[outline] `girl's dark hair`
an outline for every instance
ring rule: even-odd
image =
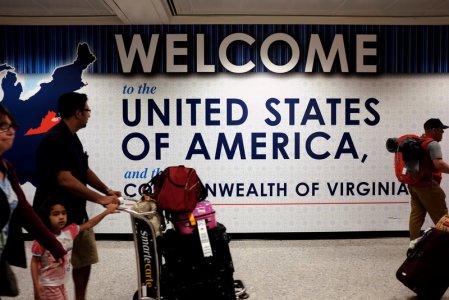
[[[49,218],[51,212],[51,208],[55,205],[61,205],[67,208],[66,203],[66,201],[59,197],[49,197],[44,200],[44,201],[41,206],[38,213],[45,225],[49,228],[51,228],[51,226]]]

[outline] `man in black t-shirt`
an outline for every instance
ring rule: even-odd
[[[113,203],[118,204],[121,193],[108,188],[89,167],[88,156],[84,150],[83,146],[76,133],[87,125],[90,114],[87,96],[79,93],[71,92],[61,96],[58,101],[58,110],[62,119],[44,137],[38,148],[36,158],[36,166],[38,182],[33,204],[34,209],[39,212],[44,201],[50,197],[59,197],[67,201],[68,223],[81,224],[87,220],[86,201],[105,205]],[[79,234],[74,243],[72,255],[73,275],[76,300],[85,299],[86,290],[92,264],[99,262],[93,230],[88,230]],[[86,187],[90,185],[93,189]]]

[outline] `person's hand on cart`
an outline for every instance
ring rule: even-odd
[[[120,197],[122,196],[120,191],[116,191],[109,188],[105,191],[105,194],[108,196],[113,196]]]
[[[115,204],[119,205],[123,202],[119,199],[123,198],[120,196],[116,196],[115,194],[113,195],[108,195],[104,196],[102,195],[98,197],[96,202],[104,206],[111,204]]]
[[[117,204],[111,204],[113,203],[106,205],[105,204],[106,210],[109,213],[107,214],[116,213],[120,213],[119,206],[121,205]]]

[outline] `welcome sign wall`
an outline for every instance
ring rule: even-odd
[[[444,123],[449,114],[446,96],[449,84],[446,77],[447,63],[448,28],[444,26],[401,26],[194,25],[188,26],[110,26],[38,27],[2,26],[0,32],[8,44],[0,52],[3,101],[17,115],[34,121],[18,132],[17,143],[8,158],[18,167],[29,199],[33,198],[33,163],[23,161],[25,156],[32,157],[34,144],[42,137],[37,129],[54,120],[55,101],[61,92],[74,90],[88,94],[92,113],[88,127],[78,132],[89,155],[91,166],[104,180],[130,197],[138,197],[139,186],[167,166],[182,164],[196,169],[209,190],[209,200],[216,206],[218,220],[226,225],[230,232],[305,232],[407,230],[409,205],[407,188],[396,181],[393,169],[393,156],[385,150],[385,139],[407,133],[423,133],[422,125],[429,117],[440,117]],[[127,215],[110,216],[98,227],[97,232],[110,233],[131,232]],[[89,210],[93,213],[103,209],[91,203]],[[34,106],[32,117],[25,113]],[[443,150],[449,147],[443,139]],[[37,47],[27,47],[32,41]]]

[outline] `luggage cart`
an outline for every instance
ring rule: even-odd
[[[161,278],[160,274],[161,268],[161,258],[158,250],[156,232],[149,219],[150,216],[158,214],[157,211],[140,212],[123,206],[119,206],[119,210],[128,213],[131,219],[132,232],[135,250],[138,279],[138,288],[133,297],[133,300],[165,300],[161,293]],[[241,280],[234,280],[236,300],[249,298],[249,294],[246,292],[246,288],[244,284]],[[121,205],[125,204],[125,201],[136,203],[140,200],[120,197]]]
[[[138,288],[132,299],[135,300],[161,300],[160,285],[160,259],[157,248],[156,234],[154,228],[147,217],[158,213],[156,211],[142,212],[138,212],[132,209],[120,206],[119,210],[130,214],[131,220],[132,231],[136,257],[138,280]],[[122,205],[124,202],[123,200],[137,202],[137,200],[126,198],[122,199]]]

